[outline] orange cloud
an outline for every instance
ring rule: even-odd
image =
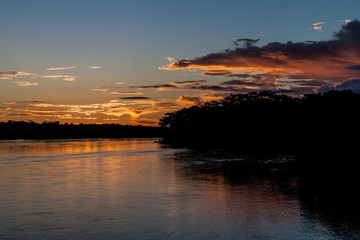
[[[36,82],[32,82],[22,81],[15,81],[13,82],[19,86],[23,86],[21,87],[28,86],[33,86],[40,85]]]
[[[279,79],[298,80],[309,80],[309,84],[317,80],[338,82],[348,78],[360,78],[360,72],[357,68],[352,66],[358,66],[360,62],[360,21],[354,20],[343,26],[340,31],[334,34],[332,39],[327,41],[287,42],[285,43],[273,42],[261,47],[254,46],[253,43],[258,40],[251,41],[247,40],[245,44],[232,50],[228,49],[222,52],[211,53],[204,56],[172,62],[168,65],[158,68],[164,70],[200,69],[206,71],[203,75],[215,75],[238,78],[236,72],[245,72],[249,73],[251,78],[256,78],[256,84],[267,82],[275,87]],[[321,26],[324,22],[314,23],[313,27]],[[295,90],[302,91],[298,86]],[[291,89],[291,83],[287,87]],[[310,90],[307,86],[306,91]]]
[[[217,70],[209,70],[203,73],[202,75],[209,76],[216,76],[227,75],[231,74],[231,72],[227,70],[223,70],[219,69]]]
[[[126,92],[116,91],[114,92],[110,92],[110,94],[114,94],[127,95],[141,95],[144,93],[138,92]]]

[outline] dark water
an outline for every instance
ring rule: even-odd
[[[346,194],[332,201],[330,196],[318,193],[318,186],[292,168],[293,156],[276,153],[243,152],[226,150],[198,150],[176,149],[163,146],[151,139],[121,140],[0,141],[0,239],[360,239],[360,222]],[[349,207],[342,208],[348,202]],[[349,191],[357,192],[358,188]]]

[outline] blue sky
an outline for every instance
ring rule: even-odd
[[[154,124],[163,113],[192,105],[192,101],[181,101],[182,96],[197,98],[203,101],[214,99],[230,93],[228,92],[200,91],[182,87],[181,89],[141,88],[139,86],[164,84],[178,82],[205,80],[209,84],[219,84],[224,80],[224,76],[205,76],[201,74],[207,69],[199,67],[196,72],[191,69],[174,69],[167,71],[157,69],[170,63],[165,57],[170,57],[177,61],[184,59],[193,59],[209,54],[237,48],[232,42],[238,38],[259,39],[256,46],[263,46],[272,42],[281,42],[326,41],[346,23],[340,20],[353,20],[359,17],[360,1],[151,1],[55,1],[39,1],[1,0],[0,34],[0,72],[4,73],[0,82],[0,120],[22,120],[74,122],[113,122],[135,124]],[[9,74],[10,70],[18,74]],[[321,25],[321,29],[313,28]]]

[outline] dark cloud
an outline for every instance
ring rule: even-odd
[[[360,49],[359,43],[360,37],[360,23],[356,18],[355,20],[350,22],[342,27],[340,31],[336,33],[334,33],[334,38],[343,42],[350,44],[349,47],[355,43],[357,49]]]
[[[338,32],[334,33],[331,39],[326,41],[315,41],[293,42],[289,41],[285,43],[276,42],[272,42],[260,47],[254,45],[258,40],[242,38],[235,41],[236,49],[228,49],[222,52],[217,52],[194,58],[195,59],[175,61],[170,65],[159,68],[164,70],[189,69],[201,69],[206,71],[203,75],[225,75],[229,77],[247,78],[239,80],[251,80],[249,84],[262,86],[266,89],[276,86],[280,79],[289,79],[289,84],[286,89],[290,88],[299,89],[299,84],[295,83],[291,85],[290,80],[297,80],[308,81],[305,88],[313,87],[315,90],[319,85],[317,81],[329,81],[333,84],[348,78],[360,78],[360,74],[356,76],[354,70],[360,70],[360,22],[357,20],[353,20],[342,27]],[[245,74],[235,74],[239,70],[248,72]],[[239,84],[244,84],[247,82],[236,82]],[[223,71],[234,72],[229,73]]]
[[[242,43],[244,46],[245,47],[249,47],[253,45],[259,41],[261,39],[252,39],[244,38],[240,38],[233,41],[233,42],[235,46],[240,46]]]
[[[263,86],[264,84],[252,82],[253,81],[241,80],[230,80],[220,83],[222,85],[229,85],[246,86]]]
[[[360,71],[360,65],[349,65],[351,66],[347,66],[346,69]]]
[[[28,103],[32,104],[45,103],[45,101],[32,100],[30,101],[23,101],[20,103]]]
[[[179,106],[177,103],[173,102],[158,102],[154,104],[155,107],[166,108],[172,107],[176,107]]]
[[[130,88],[137,88],[141,89],[143,88],[147,89],[145,88],[177,88],[177,86],[172,84],[158,84],[156,85],[146,85],[134,86],[130,86]]]
[[[3,114],[2,116],[7,117],[30,117],[34,116],[33,114],[25,113],[5,113],[7,114]]]
[[[262,74],[231,74],[227,76],[229,77],[233,77],[238,78],[240,79],[234,79],[221,83],[221,85],[234,85],[250,87],[255,88],[253,87],[261,88],[264,90],[270,90],[276,88],[277,86],[276,82],[281,78],[281,75],[274,73],[264,73]]]
[[[195,97],[186,95],[182,96],[180,96],[180,100],[183,101],[187,101],[195,103],[196,105],[200,105],[201,103],[201,101],[199,97]]]
[[[13,71],[7,71],[5,72],[0,72],[0,75],[10,75],[14,76],[19,72]]]
[[[238,89],[234,87],[228,86],[225,87],[217,85],[202,85],[198,86],[192,86],[186,89],[191,90],[197,90],[214,91],[225,91],[229,92],[233,91],[237,91]]]
[[[273,92],[280,94],[298,95],[301,93],[303,93],[302,89],[303,90],[302,88],[301,91],[299,91],[299,89],[274,89]]]
[[[205,83],[208,81],[204,80],[194,80],[190,81],[178,81],[173,83],[179,85],[188,84],[194,84],[201,83]]]
[[[356,93],[360,93],[360,79],[348,79],[332,85],[324,85],[320,87],[315,92],[322,93],[332,90],[340,90],[338,91],[346,90],[350,90]]]
[[[139,119],[135,120],[136,123],[141,124],[157,124],[158,122],[157,120],[147,119]]]
[[[167,90],[184,90],[205,91],[212,91],[233,92],[242,91],[243,89],[244,88],[252,86],[259,86],[261,85],[254,82],[249,82],[243,81],[243,84],[225,84],[212,84],[202,84],[206,82],[201,80],[199,81],[187,81],[185,85],[183,82],[179,82],[183,84],[168,84],[148,85],[136,86],[132,86],[132,88],[151,88]],[[268,84],[269,87],[273,85],[269,84]],[[238,87],[241,85],[241,88]]]
[[[147,100],[151,98],[148,97],[122,97],[117,99],[124,100]]]
[[[277,82],[283,84],[291,84],[305,86],[319,86],[324,85],[324,81],[325,83],[328,81],[324,80],[317,80],[299,79],[281,79]],[[329,80],[328,82],[330,82]]]
[[[340,58],[342,55],[341,51],[350,47],[344,43],[356,43],[355,39],[347,39],[355,34],[335,34],[335,40],[315,42],[299,42],[295,43],[290,41],[286,43],[274,42],[268,44],[262,47],[250,46],[243,47],[232,50],[225,50],[225,52],[213,53],[206,55],[202,57],[198,57],[192,60],[182,60],[174,63],[173,67],[178,68],[197,67],[216,66],[223,65],[229,67],[257,67],[282,68],[284,64],[288,64],[292,61],[298,60],[302,61],[307,60],[324,60],[324,57],[331,58],[330,60],[337,63],[341,63],[345,60]],[[357,31],[360,31],[360,22],[354,21],[348,24],[359,24]]]

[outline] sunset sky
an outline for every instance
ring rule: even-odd
[[[242,0],[234,1],[164,1],[56,0],[52,1],[26,0],[0,0],[0,53],[0,121],[14,120],[53,121],[80,123],[108,123],[156,125],[158,120],[164,113],[212,100],[219,99],[227,95],[252,91],[270,90],[296,96],[307,93],[327,91],[331,89],[350,89],[360,93],[360,25],[359,18],[360,0],[295,1]]]

